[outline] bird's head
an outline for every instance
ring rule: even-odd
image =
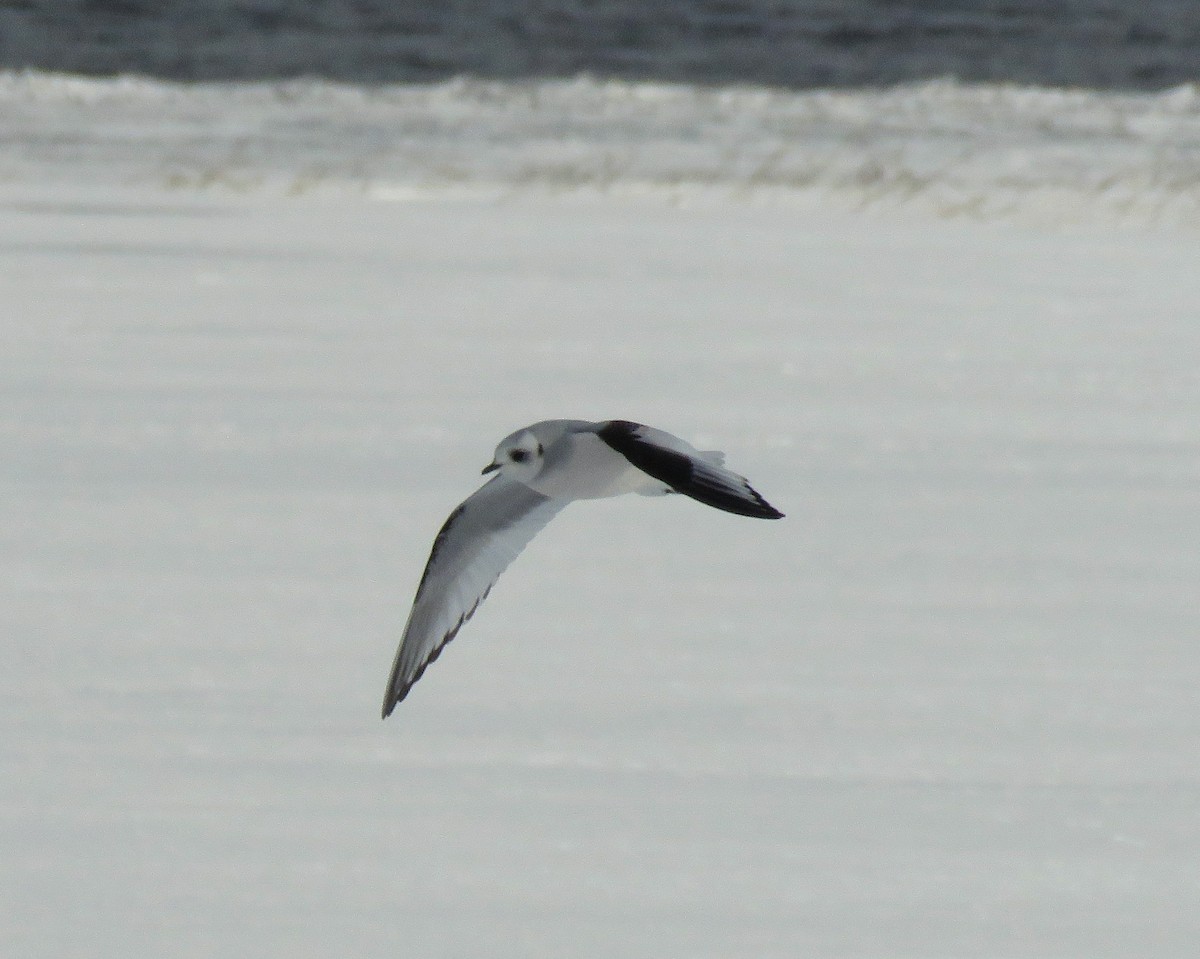
[[[528,482],[537,476],[543,466],[544,456],[544,445],[530,429],[524,429],[509,435],[497,446],[492,462],[481,471],[486,474],[496,471],[507,478],[522,482]]]

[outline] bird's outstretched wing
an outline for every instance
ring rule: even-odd
[[[773,507],[741,476],[722,467],[717,454],[702,453],[677,437],[663,431],[625,420],[614,420],[598,425],[597,434],[607,444],[622,455],[634,466],[677,491],[710,506],[736,514],[759,518],[777,519],[785,515]]]
[[[483,601],[500,575],[566,502],[542,496],[521,483],[496,476],[451,512],[435,540],[393,665],[381,714],[385,719]]]

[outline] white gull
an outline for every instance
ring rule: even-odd
[[[394,663],[381,712],[385,719],[485,599],[498,577],[556,513],[573,500],[610,497],[630,493],[649,495],[681,493],[717,509],[752,517],[774,519],[784,516],[751,487],[745,478],[723,468],[723,453],[698,450],[670,433],[628,421],[546,420],[517,431],[502,440],[484,474],[497,474],[453,511],[434,541]]]

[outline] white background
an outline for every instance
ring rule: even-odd
[[[506,182],[509,142],[475,141],[465,188],[405,173],[390,142],[367,179],[351,177],[357,140],[312,190],[299,188],[294,153],[264,146],[251,179],[201,182],[159,175],[176,158],[220,154],[219,130],[193,142],[171,125],[190,110],[215,111],[211,91],[156,87],[105,108],[103,82],[47,106],[36,99],[65,80],[10,77],[8,110],[46,134],[4,142],[0,210],[0,948],[8,956],[71,956],[1190,957],[1200,936],[1199,652],[1200,281],[1195,230],[1134,201],[1134,223],[1082,188],[1059,219],[1034,187],[1004,194],[996,167],[973,188],[997,204],[967,215],[891,194],[883,206],[804,184],[750,192],[703,135],[695,147],[726,175],[715,184]],[[776,524],[729,516],[680,498],[582,502],[565,511],[519,558],[482,609],[386,724],[377,718],[387,672],[431,539],[506,433],[535,419],[565,417],[639,419],[717,449],[788,517]],[[1107,152],[1047,137],[1041,147],[1101,176]],[[625,146],[657,168],[676,164],[675,146],[644,148],[635,129]],[[231,88],[226,121],[258,130],[249,108]],[[68,103],[76,137],[50,135]],[[1168,208],[1177,212],[1196,188],[1180,180]],[[1167,123],[1179,158],[1190,134]],[[767,95],[753,130],[777,118]]]

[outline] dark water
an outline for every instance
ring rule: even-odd
[[[134,72],[175,79],[272,78],[311,75],[353,82],[428,81],[463,73],[496,78],[563,76],[587,72],[600,76],[698,83],[744,82],[797,88],[891,83],[935,77],[1101,88],[1152,89],[1200,80],[1200,0],[807,0],[449,0],[10,0],[0,3],[0,66],[104,74]]]

